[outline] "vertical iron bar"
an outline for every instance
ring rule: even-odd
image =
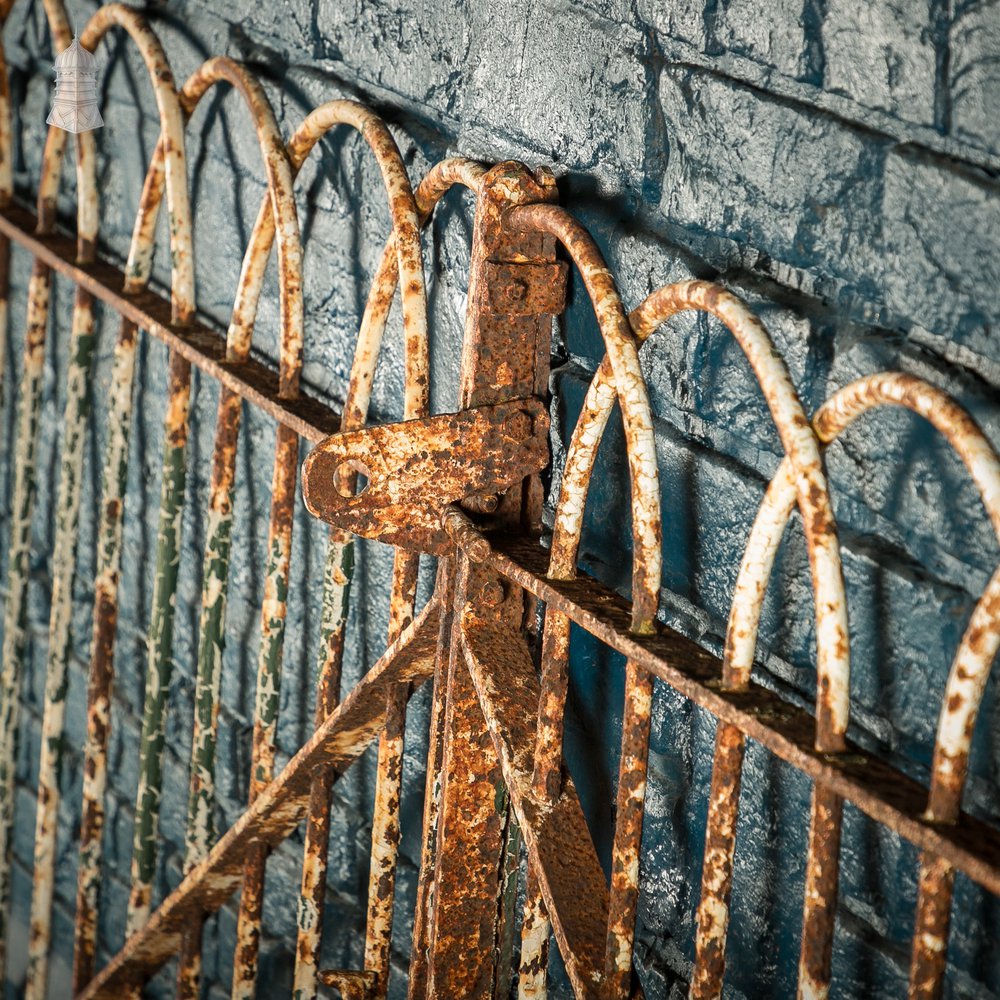
[[[107,784],[107,749],[109,733],[115,635],[117,620],[117,597],[121,555],[122,517],[126,484],[137,327],[131,322],[123,319],[115,347],[110,393],[107,440],[102,475],[100,518],[98,530],[94,612],[88,694],[87,734],[84,758],[83,793],[74,945],[73,992],[80,992],[94,973],[100,881],[101,842],[104,819],[104,796]]]
[[[743,733],[735,726],[719,722],[717,726],[703,864],[700,899],[697,915],[696,955],[689,996],[693,1000],[707,1000],[721,996],[725,969],[725,945],[729,920],[734,854],[745,743]]]
[[[176,587],[180,556],[180,536],[186,480],[186,451],[191,381],[191,364],[176,352],[171,352],[169,368],[169,395],[164,430],[164,448],[156,564],[140,751],[140,768],[133,842],[132,879],[126,928],[127,937],[141,928],[149,919],[156,868],[158,822],[162,790],[162,763],[168,695],[172,669],[172,644]]]
[[[542,800],[555,801],[561,793],[562,780],[564,715],[568,684],[568,666],[570,623],[567,617],[551,607],[546,609],[542,642],[539,716],[534,769],[532,782],[534,791]],[[550,924],[535,872],[529,866],[522,930],[519,982],[519,1000],[535,1000],[546,995]]]
[[[409,695],[409,685],[399,685],[388,697],[385,728],[379,739],[375,797],[372,825],[372,836],[365,949],[365,970],[374,974],[374,1000],[382,1000],[387,995],[393,907],[400,832],[399,818],[406,705]],[[419,564],[419,556],[396,548],[394,558],[388,641],[393,642],[412,620]]]
[[[273,778],[275,745],[278,712],[296,481],[298,464],[298,436],[282,424],[277,430],[269,536],[269,556],[261,621],[262,631],[256,688],[255,715],[249,799],[250,805]],[[266,863],[268,847],[256,844],[247,855],[237,925],[237,939],[231,994],[234,999],[252,997],[255,990]]]
[[[374,992],[372,1000],[385,997],[388,988],[389,960],[396,871],[400,833],[399,818],[406,702],[409,693],[407,685],[399,685],[388,697],[385,728],[379,738],[375,798],[373,811],[364,969],[374,975]]]
[[[441,594],[442,614],[436,651],[425,783],[425,796],[422,829],[423,836],[412,939],[408,989],[409,1000],[422,1000],[427,994],[430,936],[433,920],[436,851],[441,794],[441,769],[445,734],[447,665],[452,624],[452,587],[455,573],[453,560],[443,557],[439,562],[435,592]]]
[[[550,931],[551,926],[542,896],[538,878],[533,866],[529,864],[521,936],[521,949],[518,982],[518,1000],[543,1000],[547,995],[547,977]]]
[[[951,904],[955,870],[946,860],[923,852],[921,858],[916,919],[911,949],[909,1000],[938,1000],[942,992],[947,959]]]
[[[621,751],[617,794],[617,814],[612,854],[608,933],[605,967],[609,997],[627,998],[631,993],[632,953],[639,893],[639,877],[642,829],[646,788],[653,688],[653,677],[632,661],[627,661]]]
[[[178,956],[178,968],[175,992],[175,1000],[199,1000],[201,995],[200,986],[202,967],[202,959],[201,952],[204,915],[196,912],[190,919],[190,924],[183,935],[181,947]]]
[[[30,569],[31,519],[35,492],[36,452],[46,334],[48,325],[51,270],[36,259],[29,284],[27,318],[13,455],[14,479],[8,562],[8,592],[4,618],[3,657],[0,673],[0,979],[6,964],[6,946],[9,918],[16,759],[22,665],[25,648],[26,595]]]
[[[508,806],[501,871],[497,938],[496,947],[498,958],[494,989],[494,1000],[510,1000],[513,975],[514,940],[516,929],[516,910],[522,842],[521,831],[509,795],[504,791]]]
[[[813,791],[810,820],[809,847],[807,863],[801,949],[797,995],[800,1000],[824,1000],[829,991],[833,939],[838,891],[839,855],[843,800],[828,788],[817,784]]]
[[[185,873],[206,857],[213,841],[214,773],[217,727],[217,715],[225,637],[224,633],[233,514],[233,493],[235,477],[235,461],[242,404],[240,396],[224,387],[220,392],[210,489],[203,568],[197,675],[196,679],[187,823],[185,837]]]
[[[567,616],[553,608],[547,608],[542,641],[541,672],[541,693],[534,769],[532,782],[534,792],[551,800],[558,798],[562,785],[564,715],[568,684],[568,667],[570,622]]]
[[[503,779],[473,683],[461,653],[460,614],[454,614],[452,634],[449,638],[444,752],[441,769],[441,798],[436,849],[435,883],[429,944],[428,997],[460,996],[482,1000],[492,1000],[496,965],[495,946],[504,818],[497,802]],[[467,560],[458,558],[453,605],[456,611],[478,596],[482,577],[478,576],[470,588]]]
[[[91,364],[95,343],[93,297],[84,289],[77,289],[73,313],[59,482],[55,513],[55,537],[51,560],[53,578],[46,671],[46,682],[38,781],[39,797],[36,822],[26,998],[40,1000],[45,996],[47,984],[47,960],[51,934],[51,910],[54,887],[58,811],[60,798],[59,779],[68,677],[67,672],[78,522],[82,488],[81,478],[86,424],[91,402],[90,380]]]
[[[248,848],[245,862],[237,925],[237,935],[232,984],[232,998],[249,998],[255,995],[260,933],[263,905],[264,883],[268,850],[264,845],[254,844]]]
[[[318,769],[311,786],[305,837],[299,906],[293,1000],[314,1000],[317,990],[319,955],[322,939],[330,822],[330,805],[334,776],[330,768]],[[339,704],[345,632],[354,564],[354,542],[350,534],[334,529],[330,533],[324,579],[316,711],[316,728],[320,726]]]
[[[238,394],[223,386],[219,399],[206,530],[207,537],[203,565],[201,606],[190,773],[190,783],[185,841],[184,874],[206,857],[213,839],[214,775],[218,706],[225,639],[225,623],[232,527],[235,466],[242,402]],[[200,983],[202,918],[199,914],[186,933],[178,967],[177,998],[197,997]]]

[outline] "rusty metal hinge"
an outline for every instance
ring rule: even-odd
[[[529,398],[466,409],[458,412],[335,434],[318,444],[303,466],[303,493],[307,509],[322,520],[366,538],[378,540],[407,549],[439,555],[454,551],[454,544],[442,525],[442,514],[450,504],[471,498],[498,495],[548,466],[548,413],[540,400]],[[359,493],[351,488],[356,477],[361,477]]]

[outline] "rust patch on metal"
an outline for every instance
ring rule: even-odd
[[[442,554],[452,550],[452,541],[440,523],[446,505],[472,494],[503,491],[544,468],[548,461],[548,414],[538,400],[523,399],[417,420],[337,434],[316,446],[303,466],[303,496],[310,512],[334,525],[366,537],[420,551]],[[367,478],[363,492],[355,497],[345,482],[352,471]]]
[[[701,892],[697,915],[697,929],[694,966],[689,994],[692,1000],[706,1000],[721,996],[724,978],[726,938],[729,920],[739,801],[745,744],[743,733],[735,726],[720,722],[717,728],[702,871]]]
[[[612,590],[589,576],[567,581],[548,578],[549,552],[535,541],[509,534],[487,535],[492,550],[485,564],[563,613],[582,628],[627,658],[635,660],[652,674],[725,723],[729,723],[820,784],[825,785],[866,814],[923,849],[942,856],[991,893],[1000,894],[1000,835],[992,826],[963,812],[955,825],[935,824],[926,818],[927,789],[849,741],[844,755],[822,754],[814,748],[815,716],[785,701],[752,681],[745,692],[728,691],[720,686],[721,660],[679,633],[655,622],[651,635],[636,635],[631,631],[632,605]]]
[[[838,894],[839,855],[843,801],[838,795],[822,785],[813,788],[805,885],[805,901],[797,996],[802,1000],[824,1000],[829,993],[834,927]]]
[[[564,262],[546,263],[495,263],[487,260],[484,264],[484,279],[487,295],[482,307],[484,311],[502,314],[509,317],[521,316],[556,315],[562,312],[566,298],[567,266]]]
[[[320,981],[340,992],[342,1000],[373,1000],[376,986],[376,977],[374,973],[367,971],[333,970],[325,970],[319,974]]]
[[[910,978],[908,996],[910,1000],[937,1000],[942,994],[947,958],[949,928],[955,869],[944,858],[922,853],[921,860],[915,928],[911,951]]]
[[[188,873],[178,888],[157,908],[150,920],[82,991],[79,1000],[119,1000],[121,987],[148,977],[179,950],[192,915],[215,912],[240,886],[248,849],[254,844],[276,845],[286,838],[304,817],[315,770],[322,765],[339,774],[360,756],[384,727],[386,701],[389,691],[401,683],[420,684],[432,673],[441,607],[432,599],[411,626],[391,645],[340,706],[297,753],[278,776],[217,843],[206,859]]]
[[[538,797],[532,787],[534,736],[540,690],[528,649],[518,631],[509,622],[476,614],[470,605],[462,617],[460,637],[466,665],[471,674],[524,838],[566,969],[577,997],[605,997],[605,976],[602,968],[608,922],[608,890],[570,777],[564,774],[563,792],[555,803]]]
[[[533,788],[537,794],[554,801],[561,793],[562,777],[563,726],[568,682],[570,620],[552,607],[547,607],[542,642],[541,669],[541,687],[538,714],[538,728],[533,776]],[[481,537],[478,544],[485,547],[484,560],[489,552],[489,543]]]

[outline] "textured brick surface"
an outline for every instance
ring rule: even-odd
[[[149,9],[181,80],[210,53],[247,60],[261,76],[286,135],[321,100],[358,96],[386,115],[415,177],[446,154],[551,164],[565,202],[592,230],[632,307],[662,282],[717,276],[761,313],[809,409],[858,376],[887,368],[914,372],[953,393],[1000,442],[998,307],[1000,207],[1000,4],[789,0],[655,3],[648,0],[504,0],[242,3],[232,0],[167,0]],[[961,467],[928,427],[901,413],[865,417],[829,453],[849,589],[856,733],[924,776],[944,677],[972,605],[997,561],[997,544]],[[716,322],[686,314],[655,336],[641,354],[654,405],[665,523],[663,617],[717,649],[745,538],[781,446],[741,351]],[[690,966],[713,728],[711,720],[666,689],[656,695],[637,958],[650,997],[682,996]],[[320,144],[297,185],[306,250],[306,383],[322,397],[342,399],[357,323],[388,224],[377,171],[356,137],[338,132]],[[126,528],[101,940],[105,956],[122,941],[156,524],[167,352],[152,343],[140,348]],[[797,959],[809,784],[755,746],[747,759],[730,953],[732,996],[789,996]],[[915,851],[848,808],[834,965],[840,997],[901,996],[915,893]],[[246,795],[273,426],[250,414],[243,423],[219,749],[220,827],[235,821]],[[212,93],[189,126],[199,307],[216,324],[228,318],[242,252],[264,190],[256,140],[237,96]],[[47,363],[30,610],[32,671],[25,684],[15,848],[15,933],[25,939],[52,537],[71,289],[60,281]],[[159,893],[179,882],[202,543],[217,390],[196,380],[169,723]],[[102,47],[101,242],[122,258],[158,123],[141,60],[119,35]],[[604,862],[608,862],[623,664],[575,632],[568,735],[572,763]],[[51,996],[67,993],[76,829],[95,527],[87,513],[80,530]],[[337,787],[330,867],[328,963],[342,967],[359,963],[374,761],[369,753]],[[426,244],[430,285],[434,408],[454,406],[471,228],[468,195],[453,193],[443,203]],[[764,611],[761,677],[795,699],[813,698],[812,600],[799,520],[793,519]],[[281,754],[292,754],[309,728],[324,533],[298,509],[279,736]],[[26,195],[36,186],[49,92],[51,51],[41,4],[18,0],[4,33],[18,115],[17,183]],[[630,544],[621,435],[613,422],[592,489],[583,553],[595,573],[626,588]],[[996,996],[1000,987],[1000,905],[958,880],[948,996]],[[552,380],[556,465],[603,347],[584,294],[574,283]],[[371,545],[359,557],[345,675],[347,688],[383,648],[390,560]],[[289,976],[301,839],[293,836],[272,860],[262,972],[276,996]],[[416,695],[407,736],[401,900],[413,899],[428,697]],[[989,689],[976,739],[967,807],[998,820],[998,703]],[[10,442],[29,262],[16,253],[0,437]],[[236,913],[230,905],[205,930],[207,996],[227,996]],[[379,420],[401,414],[401,344],[392,326],[372,403]],[[92,511],[99,484],[106,394],[98,392],[85,461],[84,510]],[[254,346],[275,359],[278,299],[273,274],[261,305]],[[115,323],[103,316],[95,379],[107,386]],[[408,921],[401,906],[393,963],[404,969]],[[10,497],[9,448],[1,448],[0,487]],[[94,5],[72,3],[73,22],[81,28]],[[67,170],[62,211],[71,218],[73,179]],[[170,973],[158,977],[153,994],[169,992]],[[155,274],[169,277],[162,250]]]

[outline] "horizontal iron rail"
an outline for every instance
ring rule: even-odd
[[[212,849],[206,860],[191,870],[175,891],[159,906],[147,924],[127,941],[122,949],[79,996],[79,1000],[120,1000],[124,987],[137,987],[180,949],[184,931],[199,914],[215,912],[240,886],[247,850],[254,845],[274,846],[283,841],[306,815],[313,775],[321,767],[340,773],[363,753],[384,727],[388,695],[402,683],[416,687],[433,674],[440,612],[440,602],[433,597],[412,625],[408,627],[358,683],[343,702]]]
[[[826,754],[814,749],[815,721],[813,715],[753,682],[746,693],[724,691],[721,686],[722,661],[679,633],[658,623],[652,635],[631,633],[632,607],[629,601],[598,581],[582,574],[574,580],[548,579],[549,552],[535,540],[517,536],[488,535],[489,554],[480,546],[476,552],[487,565],[564,614],[602,642],[636,663],[720,720],[729,723],[820,784],[825,785],[873,819],[885,825],[924,850],[940,856],[990,892],[1000,895],[1000,830],[963,812],[954,825],[935,823],[925,818],[928,789],[877,757],[850,743],[845,754]]]
[[[182,326],[172,323],[170,300],[150,289],[135,293],[124,293],[125,273],[105,260],[78,264],[75,238],[62,233],[43,235],[36,233],[37,218],[29,211],[14,203],[0,210],[0,233],[31,252],[36,259],[63,275],[188,360],[194,365],[310,442],[318,442],[340,429],[340,413],[319,401],[302,393],[295,399],[280,397],[278,372],[253,359],[240,362],[226,362],[226,337],[197,322]]]

